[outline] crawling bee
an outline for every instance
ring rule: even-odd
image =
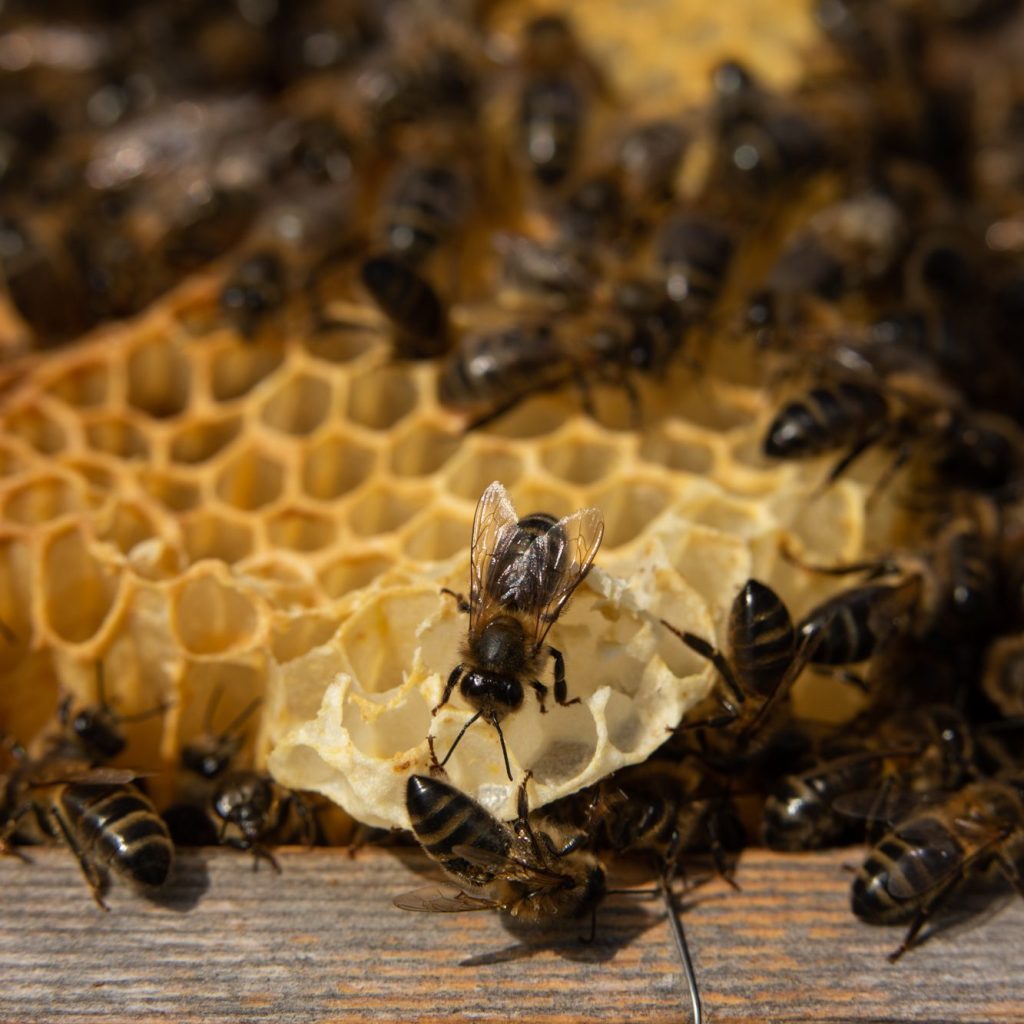
[[[402,259],[390,253],[382,253],[366,258],[361,267],[361,279],[368,293],[395,330],[393,342],[396,353],[400,358],[420,359],[442,355],[447,351],[449,342],[448,318],[444,303],[431,283],[420,272]]]
[[[591,566],[603,537],[604,523],[599,509],[584,509],[558,520],[550,514],[537,512],[519,519],[504,487],[496,481],[485,490],[476,509],[471,540],[470,598],[455,595],[461,610],[470,613],[469,629],[461,660],[450,673],[441,700],[431,711],[434,716],[449,700],[457,684],[463,697],[476,711],[461,730],[439,766],[444,766],[468,728],[481,716],[497,730],[508,778],[513,779],[500,721],[523,705],[525,682],[534,690],[543,713],[548,689],[537,677],[546,658],[554,663],[554,698],[562,707],[579,701],[568,699],[563,655],[558,649],[544,643],[548,632]]]
[[[45,837],[65,843],[75,855],[96,902],[104,910],[109,909],[103,899],[107,867],[143,887],[157,888],[168,879],[173,861],[173,845],[166,826],[147,797],[129,783],[139,776],[130,770],[90,766],[79,761],[50,758],[32,761],[17,744],[12,749],[17,763],[5,786],[6,821],[0,823],[0,848],[4,848],[27,816]]]
[[[731,265],[735,246],[732,234],[724,224],[703,215],[679,211],[667,218],[659,231],[657,242],[657,254],[665,279],[667,295],[679,305],[688,321],[705,318],[717,300]]]
[[[993,868],[1009,880],[1024,896],[1024,783],[1017,779],[1009,782],[995,781],[973,783],[933,805],[920,808],[900,822],[873,847],[859,870],[852,887],[851,904],[854,915],[871,924],[911,923],[902,942],[888,957],[892,963],[908,950],[929,918],[970,878]]]

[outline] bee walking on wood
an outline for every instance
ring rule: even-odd
[[[455,593],[460,609],[470,614],[469,628],[460,663],[450,672],[441,701],[431,711],[435,715],[449,700],[457,685],[464,699],[476,709],[439,765],[445,765],[467,729],[481,716],[497,729],[508,779],[512,774],[500,720],[523,705],[525,682],[534,690],[543,713],[548,689],[537,677],[547,657],[554,662],[554,697],[562,707],[579,701],[568,700],[563,654],[545,642],[547,633],[591,566],[604,534],[603,514],[597,508],[584,509],[558,520],[548,513],[535,513],[519,519],[504,487],[496,481],[484,491],[476,511],[472,533],[469,601]],[[433,755],[433,736],[427,738]]]

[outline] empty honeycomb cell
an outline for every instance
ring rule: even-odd
[[[22,540],[9,537],[0,539],[0,618],[16,637],[16,643],[11,645],[8,638],[0,637],[0,662],[13,651],[21,651],[31,638],[32,630],[30,615],[30,587],[33,579],[32,558],[30,547]]]
[[[27,649],[25,644],[20,643],[12,647],[0,645],[0,727],[6,735],[26,745],[35,737],[51,726],[62,694],[52,649],[38,651]]]
[[[265,553],[255,553],[237,564],[234,571],[245,577],[247,585],[264,597],[273,607],[293,609],[309,607],[320,603],[322,597],[309,563],[302,555],[274,549],[268,546]]]
[[[284,664],[306,655],[309,651],[326,643],[337,631],[337,623],[334,619],[304,614],[274,625],[271,640],[271,648],[275,661],[279,664]]]
[[[394,559],[388,553],[377,553],[354,555],[346,555],[330,565],[320,573],[320,584],[329,597],[336,598],[367,585],[394,567]]]
[[[274,372],[284,359],[284,351],[279,341],[245,344],[235,341],[215,352],[212,357],[210,386],[214,400],[220,402],[232,401],[246,395],[262,380]]]
[[[141,458],[149,455],[149,443],[143,431],[125,416],[114,414],[88,422],[85,428],[86,441],[91,448],[123,459]]]
[[[436,473],[463,444],[463,438],[423,422],[412,422],[390,441],[391,452],[390,465],[393,473],[400,476],[423,476]]]
[[[249,449],[236,455],[218,474],[216,482],[216,492],[226,502],[235,507],[247,510],[257,509],[277,499],[283,488],[283,470],[279,464],[254,449]]]
[[[578,506],[571,490],[554,484],[539,483],[527,478],[508,489],[519,517],[538,512],[548,513],[557,517],[562,517],[576,511]]]
[[[193,508],[199,504],[201,494],[198,486],[190,480],[175,473],[160,471],[150,471],[140,475],[139,481],[143,489],[161,505],[172,512],[182,512]]]
[[[571,484],[584,485],[594,483],[611,473],[619,461],[619,451],[614,445],[597,441],[585,441],[577,439],[559,439],[546,444],[541,449],[540,457],[542,463],[549,472]]]
[[[254,543],[251,527],[243,523],[203,508],[185,519],[182,525],[186,550],[190,563],[209,558],[218,559],[229,565],[233,564],[248,556],[253,551]]]
[[[66,430],[56,419],[37,406],[26,406],[10,413],[5,417],[3,427],[6,432],[21,439],[37,451],[45,455],[51,455],[64,450],[68,443]]]
[[[8,447],[0,445],[0,477],[12,476],[22,472],[24,468],[24,462],[22,458]]]
[[[470,542],[472,519],[469,515],[461,516],[432,509],[411,524],[403,540],[403,550],[408,557],[422,561],[445,560],[468,546]]]
[[[336,437],[328,437],[314,444],[307,452],[302,472],[302,483],[304,492],[312,498],[328,501],[335,499],[358,486],[369,476],[375,467],[376,452],[353,441]]]
[[[142,344],[130,354],[127,364],[127,400],[131,406],[158,419],[167,418],[181,413],[189,403],[191,383],[191,369],[188,357],[176,344],[162,338],[156,338]]]
[[[343,364],[353,361],[381,344],[379,335],[375,332],[335,327],[310,332],[303,340],[304,346],[311,356],[322,361],[335,364]]]
[[[386,708],[370,721],[361,713],[364,702],[355,694],[349,693],[343,708],[342,720],[348,727],[351,740],[354,746],[364,754],[377,759],[391,758],[407,751],[419,744],[427,734],[431,723],[430,708],[418,693],[395,707]]]
[[[445,470],[445,489],[450,493],[476,504],[487,485],[497,479],[508,487],[513,486],[520,478],[524,469],[522,456],[504,446],[490,442],[483,442],[475,435],[450,462]]]
[[[188,579],[176,594],[172,607],[173,627],[184,649],[195,655],[210,655],[248,646],[253,642],[260,623],[260,616],[252,600],[218,575],[207,574]]]
[[[742,537],[751,537],[769,527],[768,517],[756,507],[745,501],[734,499],[724,494],[720,495],[708,494],[701,503],[691,509],[690,514],[693,522],[710,526],[720,531]]]
[[[516,406],[509,412],[483,428],[490,434],[511,439],[527,439],[545,437],[555,432],[565,421],[567,410],[565,400],[546,396],[542,396],[524,401]]]
[[[65,478],[44,476],[35,478],[9,492],[3,505],[3,516],[7,521],[28,525],[42,523],[60,516],[80,512],[86,506],[79,489]]]
[[[97,633],[115,604],[119,583],[125,583],[125,577],[100,564],[90,553],[88,540],[79,529],[67,529],[50,536],[43,552],[41,584],[47,621],[59,638],[70,643],[83,643]]]
[[[290,435],[303,436],[314,432],[326,419],[330,410],[332,394],[331,387],[326,381],[307,374],[300,374],[281,383],[271,395],[261,409],[260,415],[262,422],[272,429]]]
[[[575,777],[592,763],[597,749],[597,726],[587,706],[576,705],[571,707],[553,707],[549,713],[560,715],[559,727],[562,734],[556,742],[546,742],[543,733],[528,715],[514,716],[505,726],[507,742],[521,764],[529,766],[538,785],[547,785]]]
[[[170,456],[173,461],[185,464],[197,464],[207,461],[228,446],[238,435],[241,429],[242,421],[239,415],[198,420],[185,425],[172,436],[170,443]]]
[[[422,491],[402,492],[391,486],[374,484],[363,492],[353,503],[348,512],[348,526],[358,535],[368,537],[391,532],[402,526],[427,504],[427,494]]]
[[[592,494],[591,503],[604,511],[605,518],[604,549],[610,549],[632,541],[648,528],[654,519],[662,513],[669,504],[671,495],[667,487],[645,478],[634,478],[623,476]]]
[[[751,421],[751,415],[748,410],[730,401],[726,395],[713,388],[691,386],[680,393],[673,405],[673,414],[683,421],[703,427],[715,432],[724,432]]]
[[[96,491],[105,493],[114,489],[118,478],[114,471],[100,461],[91,457],[84,456],[62,460],[62,465],[73,472],[85,482],[88,487]]]
[[[111,542],[123,553],[128,554],[140,544],[159,534],[159,527],[153,520],[150,510],[136,502],[126,501],[117,501],[111,510],[105,510],[102,525],[97,526],[97,534],[100,539]]]
[[[350,419],[363,426],[377,430],[385,430],[392,427],[415,408],[418,396],[417,386],[406,369],[394,367],[383,367],[351,379],[346,412]]]
[[[103,405],[107,401],[109,393],[109,367],[102,362],[89,362],[72,367],[58,377],[48,389],[50,394],[68,404],[78,408],[91,408]]]
[[[707,474],[715,462],[713,451],[707,443],[693,439],[670,436],[662,430],[654,430],[644,435],[640,447],[640,456],[647,461],[673,469],[699,475]]]
[[[289,550],[307,552],[318,551],[332,544],[336,535],[336,523],[334,518],[304,509],[284,509],[276,513],[267,520],[266,525],[267,537],[273,545]]]

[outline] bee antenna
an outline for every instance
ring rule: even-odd
[[[454,750],[468,729],[481,715],[483,711],[478,711],[465,723],[443,759],[438,763],[438,767],[443,768],[450,758]]]
[[[97,693],[100,707],[109,709],[110,705],[107,700],[105,689],[105,671],[102,661],[98,660],[95,665],[96,671],[96,675]]]
[[[212,724],[214,712],[222,694],[224,689],[223,685],[219,685],[214,690],[208,702],[204,716],[204,731],[209,735],[212,731]]]
[[[702,1024],[703,1017],[698,985],[684,930],[674,895],[666,878],[661,877],[659,884],[666,906],[668,919],[675,943],[684,971],[688,987],[694,1024]]]
[[[17,635],[12,628],[8,625],[6,621],[0,618],[0,634],[8,644],[13,646],[18,640]]]
[[[256,709],[262,702],[262,698],[256,698],[248,705],[241,712],[223,731],[222,735],[226,737],[235,731]]]

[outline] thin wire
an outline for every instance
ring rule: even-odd
[[[675,943],[684,969],[690,996],[693,1020],[694,1024],[702,1024],[702,1009],[697,982],[683,927],[673,893],[666,878],[662,877],[659,884],[666,906],[668,919]]]

